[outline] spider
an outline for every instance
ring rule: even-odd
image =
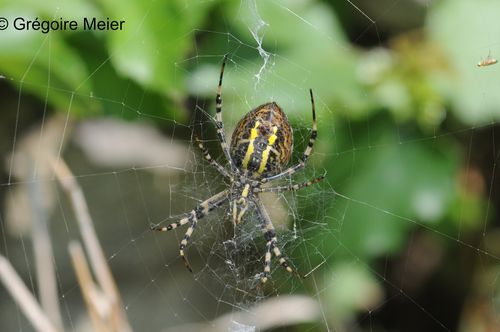
[[[190,264],[185,254],[185,249],[199,220],[215,209],[228,202],[232,217],[232,221],[235,226],[241,222],[246,211],[251,207],[256,209],[258,219],[266,241],[266,252],[264,260],[264,271],[261,278],[262,283],[266,282],[270,274],[272,253],[277,257],[281,266],[289,272],[297,275],[281,252],[277,244],[277,236],[271,220],[259,197],[259,193],[293,191],[306,187],[325,179],[322,176],[306,182],[281,186],[262,186],[272,181],[291,175],[305,167],[308,158],[311,154],[313,146],[317,136],[317,127],[313,91],[309,89],[312,107],[312,131],[306,148],[302,157],[296,165],[284,169],[290,159],[293,147],[293,140],[292,129],[284,112],[275,102],[266,103],[257,107],[245,115],[237,124],[231,139],[231,146],[227,144],[222,117],[222,82],[227,55],[222,63],[216,97],[216,115],[213,120],[217,129],[218,139],[230,169],[228,170],[212,158],[200,139],[195,135],[196,142],[206,160],[230,182],[229,188],[216,194],[199,204],[182,219],[166,226],[153,225],[151,229],[157,231],[168,231],[189,223],[189,226],[180,244],[180,255],[189,271],[193,272]]]

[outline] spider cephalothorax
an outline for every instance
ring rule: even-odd
[[[222,100],[221,95],[223,75],[226,61],[226,56],[222,65],[216,99],[216,112],[215,123],[220,144],[229,166],[229,170],[213,159],[201,141],[196,137],[197,143],[207,161],[230,181],[230,187],[204,201],[180,220],[166,226],[153,226],[152,230],[163,231],[169,231],[187,223],[191,223],[180,244],[180,254],[187,268],[192,271],[191,267],[185,255],[184,251],[198,221],[215,208],[228,202],[234,224],[240,223],[248,208],[255,208],[266,242],[266,252],[264,260],[264,272],[262,276],[262,283],[266,282],[270,273],[271,257],[273,253],[279,259],[279,263],[290,273],[294,272],[278,248],[276,232],[270,218],[259,197],[261,192],[279,192],[297,190],[322,180],[324,176],[302,183],[271,187],[262,186],[269,182],[292,174],[305,167],[306,162],[311,153],[317,134],[317,128],[313,95],[312,90],[310,92],[313,122],[311,135],[302,157],[296,165],[285,168],[290,160],[293,147],[293,140],[292,129],[283,110],[274,102],[264,104],[247,113],[237,124],[231,139],[231,146],[227,145],[222,118]]]

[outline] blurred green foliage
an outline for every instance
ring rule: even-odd
[[[114,33],[58,32],[43,36],[38,32],[3,31],[0,35],[0,72],[24,92],[32,93],[57,110],[81,117],[112,115],[122,118],[141,118],[145,115],[152,118],[187,121],[188,113],[182,106],[188,97],[210,100],[207,110],[213,109],[213,95],[222,55],[229,52],[230,61],[224,88],[225,108],[233,111],[224,115],[232,124],[259,101],[273,98],[282,104],[294,125],[306,126],[310,107],[307,91],[312,86],[316,96],[319,121],[318,156],[313,157],[316,167],[327,171],[329,184],[338,192],[353,200],[337,198],[330,203],[336,207],[324,220],[337,220],[342,217],[342,226],[336,237],[319,229],[312,239],[324,253],[331,253],[328,266],[349,275],[341,279],[348,285],[357,280],[371,290],[373,280],[364,269],[346,267],[345,262],[357,257],[365,261],[396,253],[403,247],[412,229],[418,225],[431,225],[435,229],[455,229],[463,219],[474,230],[483,219],[484,199],[462,189],[458,177],[465,156],[454,136],[432,139],[442,133],[443,122],[451,118],[450,125],[460,129],[500,120],[500,96],[496,78],[499,68],[477,69],[475,64],[489,53],[500,55],[500,43],[489,43],[494,36],[500,36],[500,2],[495,0],[476,2],[465,0],[440,1],[428,8],[428,17],[422,30],[398,36],[382,46],[367,50],[357,48],[349,42],[334,12],[326,3],[317,1],[258,1],[259,15],[266,24],[258,31],[256,13],[239,2],[179,1],[113,1],[99,0],[94,2],[78,1],[59,7],[57,1],[3,1],[0,6],[5,17],[26,16],[43,18],[62,17],[67,19],[93,16],[126,20],[127,29]],[[262,47],[271,54],[258,85],[254,77],[264,64],[251,32],[262,37]],[[321,264],[322,256],[311,256],[296,264],[300,266]],[[349,251],[337,250],[339,238]],[[350,296],[339,297],[336,290],[333,302],[341,298],[353,300]],[[307,216],[314,202],[300,212]],[[347,292],[358,288],[352,285],[343,289]],[[466,25],[473,17],[478,20]],[[356,147],[364,148],[360,154]]]

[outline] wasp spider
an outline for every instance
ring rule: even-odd
[[[281,266],[291,273],[296,274],[278,247],[275,229],[265,208],[260,199],[260,194],[264,192],[275,192],[294,191],[311,185],[322,180],[323,176],[303,183],[280,186],[264,186],[270,182],[291,175],[305,167],[306,162],[312,151],[313,145],[317,136],[317,127],[312,89],[310,93],[312,108],[312,132],[302,157],[296,165],[286,168],[291,156],[293,145],[292,129],[286,115],[276,102],[267,103],[259,106],[245,115],[237,124],[232,136],[230,145],[227,144],[222,117],[222,99],[221,95],[223,74],[226,62],[226,56],[222,64],[216,98],[216,115],[214,119],[218,137],[222,150],[229,165],[228,169],[213,159],[201,141],[195,136],[197,144],[201,150],[205,159],[230,182],[229,188],[209,198],[197,206],[182,219],[166,226],[152,226],[152,230],[159,231],[169,231],[185,224],[190,224],[180,244],[180,255],[188,270],[193,272],[185,254],[185,249],[199,220],[205,216],[214,209],[228,202],[234,225],[240,223],[246,211],[250,208],[255,208],[267,245],[264,261],[264,271],[261,279],[264,284],[270,275],[272,253],[276,256]]]

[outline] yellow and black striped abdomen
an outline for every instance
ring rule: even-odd
[[[293,147],[293,140],[292,129],[285,114],[277,104],[272,102],[260,106],[249,112],[238,122],[232,135],[231,144],[231,155],[237,167],[244,172],[247,171],[249,176],[256,178],[267,177],[279,173],[285,165],[289,162]]]

